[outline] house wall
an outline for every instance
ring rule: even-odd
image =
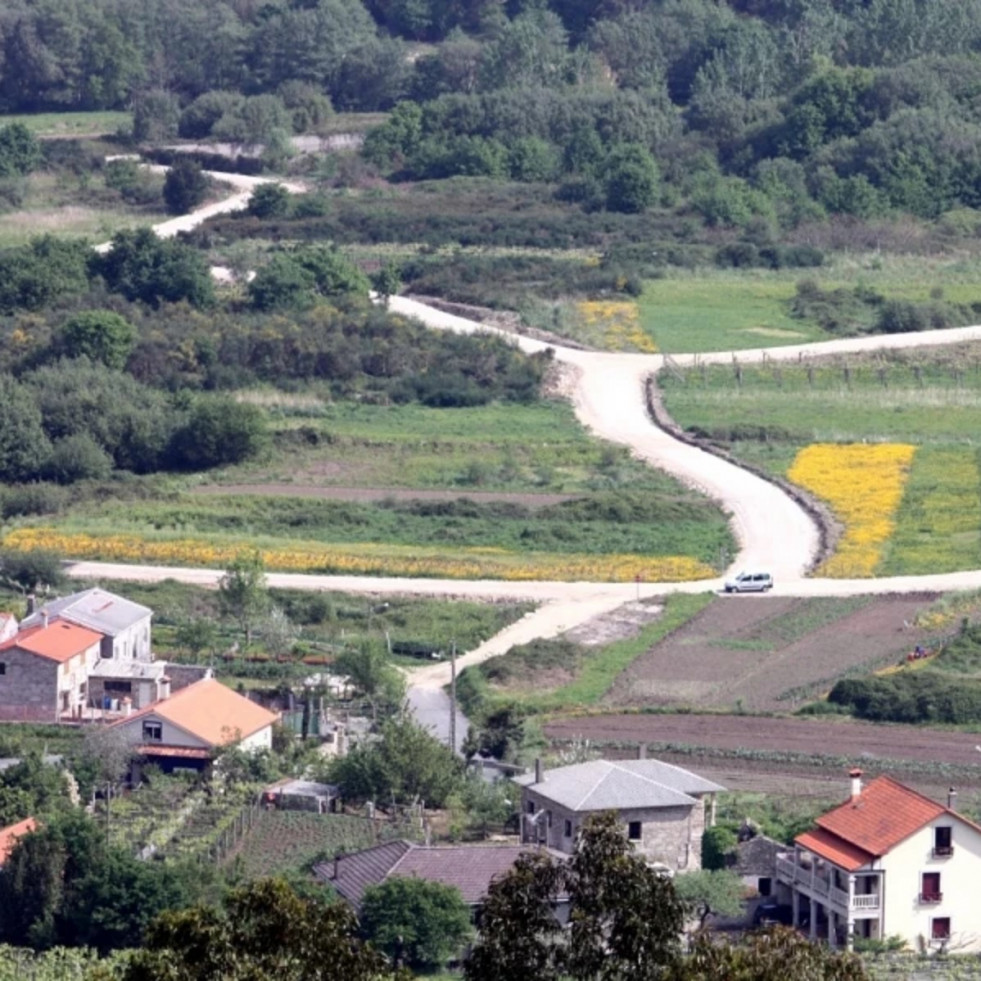
[[[881,861],[885,872],[884,923],[886,935],[900,934],[915,949],[930,945],[931,921],[936,917],[949,917],[951,933],[948,949],[952,952],[981,951],[981,906],[977,903],[978,885],[981,880],[981,833],[949,815],[943,815],[890,851]],[[925,904],[919,902],[923,872],[939,872],[942,902]],[[952,826],[953,854],[947,857],[933,857],[934,828],[938,826]]]
[[[89,648],[58,666],[58,703],[61,711],[75,712],[88,705],[88,685],[89,673],[99,659],[100,651],[100,642],[95,642]]]
[[[142,744],[146,741],[143,736],[143,727],[145,723],[159,723],[162,728],[162,737],[160,742],[167,745],[200,748],[210,748],[209,744],[195,737],[175,726],[165,719],[152,712],[129,720],[125,720],[116,724],[119,731],[123,733],[129,743],[134,746]]]
[[[272,748],[272,726],[270,725],[259,730],[241,741],[239,748],[246,751],[255,751]]]
[[[10,648],[0,653],[0,664],[4,665],[4,672],[0,677],[0,705],[13,708],[24,708],[33,713],[49,712],[51,718],[55,719],[58,709],[58,671],[60,666],[55,662],[16,648]]]
[[[633,842],[637,850],[650,862],[657,862],[677,871],[693,871],[701,868],[701,839],[705,824],[705,800],[699,799],[694,807],[672,807],[625,809],[619,811],[618,816],[626,834],[628,823],[640,821],[641,825],[641,839]],[[535,841],[544,839],[548,846],[562,852],[571,853],[578,829],[591,813],[568,810],[548,800],[529,788],[524,788],[522,795],[522,813],[525,826],[525,840]],[[551,820],[542,817],[534,827],[529,820],[532,816],[528,811],[528,801],[534,802],[536,815],[542,811],[551,812]],[[566,821],[571,822],[571,833],[566,835]]]
[[[151,661],[151,615],[147,616],[121,631],[115,637],[106,637],[104,643],[103,656],[124,660]]]

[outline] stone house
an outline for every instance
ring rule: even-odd
[[[234,691],[212,678],[206,678],[193,683],[139,711],[112,724],[125,738],[141,761],[159,765],[167,772],[179,769],[204,770],[212,760],[216,751],[225,746],[235,745],[244,750],[251,751],[272,748],[272,726],[279,721],[279,716]]]
[[[912,949],[967,952],[981,951],[981,908],[976,901],[981,877],[981,826],[954,810],[955,794],[943,805],[884,775],[862,786],[861,770],[853,770],[850,799],[818,818],[814,828],[796,837],[793,850],[777,858],[777,886],[789,895],[794,925],[807,924],[811,937],[825,939],[832,946],[852,946],[855,938],[879,939],[899,935]]]
[[[539,843],[563,853],[572,853],[578,829],[590,814],[615,810],[624,826],[625,833],[648,862],[673,873],[701,869],[701,838],[706,824],[714,821],[714,795],[725,788],[681,768],[656,760],[598,760],[544,771],[537,763],[535,773],[517,777],[515,782],[522,787],[521,841]]]
[[[11,639],[0,644],[0,717],[11,719],[57,721],[63,716],[80,717],[88,701],[88,681],[91,671],[99,661],[102,635],[93,630],[60,620],[50,623],[42,620],[39,624],[22,629]]]

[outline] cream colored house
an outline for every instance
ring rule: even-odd
[[[166,769],[204,769],[213,758],[216,750],[231,744],[248,751],[272,748],[272,726],[279,720],[279,716],[233,691],[213,678],[207,678],[195,682],[146,708],[114,723],[113,727],[125,736],[137,756]]]
[[[537,763],[535,773],[516,777],[515,782],[522,787],[521,841],[535,842],[567,854],[572,853],[578,829],[590,814],[616,811],[626,835],[649,863],[664,866],[670,873],[701,869],[701,840],[706,824],[712,825],[714,794],[724,788],[682,768],[656,760],[597,760],[546,771]]]
[[[826,939],[831,946],[851,946],[856,938],[883,939],[897,934],[914,950],[981,951],[981,905],[977,901],[981,870],[981,827],[952,809],[953,794],[946,807],[883,775],[862,788],[861,771],[853,769],[851,799],[817,819],[815,828],[797,837],[793,851],[777,857],[778,887],[789,891],[794,924],[807,927],[812,938]]]

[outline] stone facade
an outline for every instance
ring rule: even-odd
[[[53,721],[64,715],[80,715],[88,699],[88,677],[91,669],[99,659],[99,644],[95,643],[75,656],[62,662],[23,649],[14,645],[0,651],[0,706],[6,709],[22,711],[24,718],[38,718],[48,715]],[[12,717],[10,712],[5,712],[3,717]]]
[[[705,799],[697,798],[693,806],[621,809],[617,812],[625,832],[633,841],[638,852],[649,862],[663,865],[672,871],[685,872],[701,869],[701,841],[706,822]],[[568,810],[526,787],[522,796],[524,841],[539,842],[564,853],[571,853],[578,830],[591,813]]]

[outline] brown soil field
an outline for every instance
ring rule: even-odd
[[[835,680],[850,672],[870,670],[901,659],[918,644],[929,646],[931,639],[925,632],[909,627],[916,615],[937,597],[930,594],[874,597],[802,598],[750,596],[721,597],[680,629],[635,661],[617,680],[604,700],[605,705],[631,707],[677,707],[742,709],[753,712],[791,711],[830,688]]]
[[[499,492],[464,492],[449,490],[418,490],[323,486],[280,483],[257,483],[248,484],[206,485],[193,488],[193,494],[230,496],[237,495],[281,496],[354,501],[413,500],[437,501],[467,499],[478,503],[497,502],[511,502],[531,508],[549,506],[580,498],[582,494],[530,494]]]

